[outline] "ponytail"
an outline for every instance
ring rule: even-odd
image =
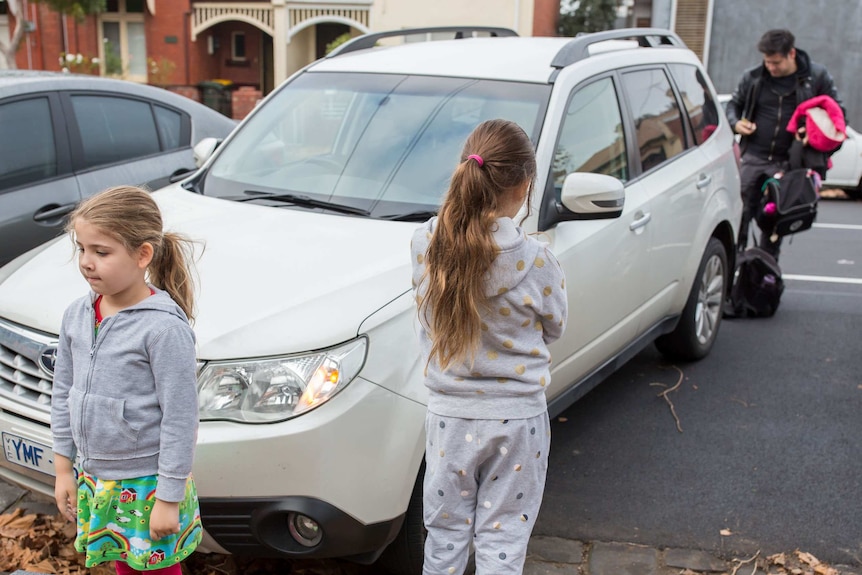
[[[493,235],[504,194],[535,178],[536,164],[532,143],[524,131],[515,123],[503,120],[491,120],[480,124],[468,137],[461,155],[461,161],[453,173],[448,191],[438,214],[437,224],[425,256],[425,270],[422,282],[426,287],[418,308],[430,328],[431,348],[428,362],[436,361],[442,370],[454,363],[472,363],[484,328],[482,316],[488,305],[488,297],[485,291],[485,280],[499,251]]]
[[[192,242],[183,236],[170,232],[165,232],[162,238],[161,246],[155,250],[153,259],[148,269],[150,282],[157,287],[166,291],[187,316],[191,323],[194,319],[194,285],[189,263],[192,259],[193,249]]]

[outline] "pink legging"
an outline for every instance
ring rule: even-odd
[[[165,568],[155,570],[139,571],[132,568],[122,561],[115,561],[115,567],[117,575],[134,575],[144,573],[158,575],[182,575],[182,571],[179,563],[170,566]]]

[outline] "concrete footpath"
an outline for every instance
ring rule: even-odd
[[[664,575],[731,574],[736,567],[740,575],[768,575],[750,564],[740,567],[738,563],[723,560],[703,551],[680,549],[659,549],[638,545],[619,542],[585,542],[553,537],[534,536],[531,540],[524,575]],[[0,481],[0,514],[7,513],[21,507],[28,513],[56,514],[56,508],[52,500]],[[841,575],[862,575],[860,570],[843,566],[831,566]],[[27,571],[15,571],[10,575],[27,575]],[[319,575],[327,575],[324,570]]]

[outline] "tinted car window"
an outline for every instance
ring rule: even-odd
[[[53,132],[49,102],[47,98],[43,97],[0,104],[0,123],[4,137],[0,137],[0,190],[38,181],[55,176],[58,172],[55,141]],[[14,134],[14,137],[7,137],[8,134]]]
[[[554,156],[553,173],[556,187],[561,187],[566,176],[573,172],[587,172],[611,175],[625,182],[629,176],[626,149],[622,126],[620,109],[613,81],[608,77],[577,90],[568,105]]]
[[[157,153],[160,149],[156,126],[150,104],[140,101],[115,97],[89,96],[72,96],[73,108],[81,135],[85,166],[92,167]]]
[[[678,106],[668,79],[663,71],[658,69],[629,72],[622,75],[624,89],[635,123],[637,141],[643,170],[646,171],[679,154],[684,150],[685,138],[681,112]]]
[[[711,93],[702,74],[695,66],[680,64],[671,64],[670,68],[680,94],[683,104],[687,110],[696,143],[700,146],[715,130],[718,123],[719,112]]]
[[[181,132],[182,120],[180,113],[155,104],[154,108],[157,125],[162,146],[162,150],[172,150],[182,147],[180,139]]]

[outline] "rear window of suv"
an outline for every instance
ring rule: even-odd
[[[504,118],[517,122],[536,143],[552,87],[548,85],[469,79],[379,74],[304,73],[280,91],[256,114],[215,161],[203,187],[205,195],[240,198],[245,192],[293,193],[362,208],[375,217],[389,217],[424,209],[433,210],[439,206],[464,142],[473,127],[487,119]]]

